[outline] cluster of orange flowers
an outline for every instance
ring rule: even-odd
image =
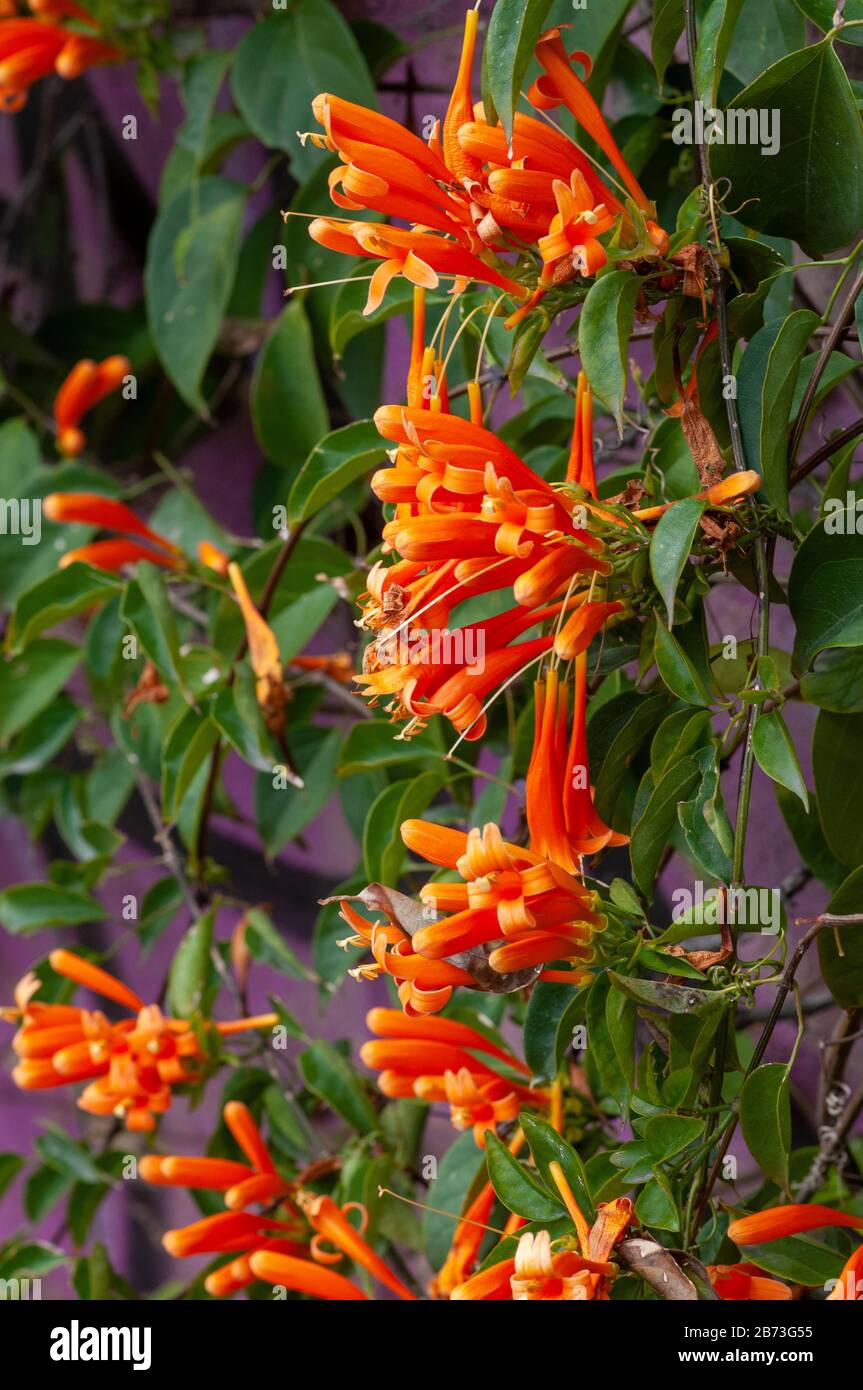
[[[199,1038],[188,1021],[165,1017],[157,1004],[146,1005],[133,991],[110,974],[75,953],[57,949],[50,954],[48,961],[55,973],[127,1009],[130,1017],[111,1023],[102,1012],[72,1005],[40,1002],[36,997],[42,985],[36,975],[25,976],[15,991],[15,1007],[0,1009],[0,1017],[19,1024],[11,1045],[19,1059],[11,1077],[22,1090],[40,1090],[86,1082],[78,1107],[93,1115],[121,1118],[130,1131],[149,1132],[155,1128],[155,1118],[171,1106],[172,1087],[201,1080],[204,1073],[194,1065],[206,1061]],[[255,1028],[271,1028],[278,1023],[278,1015],[271,1014],[206,1025],[217,1035],[224,1037]]]
[[[0,111],[17,112],[25,104],[29,89],[35,82],[53,72],[65,79],[78,78],[87,68],[122,61],[124,53],[100,37],[97,23],[85,9],[71,0],[26,0],[34,18],[19,18],[14,6],[7,5],[0,10],[4,17],[0,19]]]
[[[528,101],[540,113],[564,105],[584,134],[597,142],[620,178],[618,198],[586,153],[550,120],[517,114],[511,138],[472,101],[471,82],[479,19],[477,9],[468,12],[460,64],[446,115],[427,144],[394,121],[327,93],[317,97],[312,110],[325,133],[309,136],[317,145],[336,152],[343,163],[329,176],[333,201],[344,210],[368,209],[413,224],[408,228],[324,216],[311,222],[311,237],[330,249],[382,262],[371,278],[367,313],[378,306],[393,276],[401,275],[422,288],[436,288],[441,279],[476,280],[494,286],[522,302],[509,321],[516,323],[550,288],[579,276],[592,277],[609,259],[600,237],[620,220],[625,243],[643,256],[656,257],[668,250],[668,237],[652,218],[653,208],[624,159],[594,99],[572,65],[559,28],[545,31],[535,49],[543,74],[529,90]],[[540,280],[532,289],[512,278],[500,256],[523,246],[535,247],[542,261]],[[587,54],[572,55],[589,77],[591,63]],[[643,235],[639,237],[636,220],[643,221]]]
[[[229,1257],[205,1279],[205,1288],[214,1297],[229,1295],[258,1281],[327,1300],[365,1300],[366,1294],[353,1282],[331,1267],[347,1258],[400,1298],[413,1301],[416,1295],[394,1274],[363,1237],[368,1215],[361,1203],[349,1203],[341,1208],[330,1198],[281,1177],[248,1107],[233,1100],[224,1107],[224,1121],[248,1163],[220,1159],[146,1155],[140,1162],[141,1177],[154,1184],[223,1191],[226,1210],[165,1234],[163,1247],[176,1258],[204,1254],[225,1255]],[[360,1230],[348,1219],[350,1211],[358,1212]],[[257,1204],[266,1208],[259,1215],[246,1209]]]
[[[468,13],[460,65],[446,115],[427,144],[387,118],[325,93],[312,106],[324,133],[310,137],[342,160],[329,179],[334,204],[346,211],[372,210],[407,226],[321,216],[309,224],[312,238],[335,251],[376,260],[365,311],[378,308],[393,276],[402,275],[414,285],[412,345],[405,404],[382,406],[374,419],[392,452],[371,483],[377,497],[393,509],[362,599],[362,624],[371,634],[359,683],[373,704],[383,698],[407,737],[441,714],[464,740],[483,737],[489,704],[511,680],[534,668],[534,740],[525,786],[526,844],[512,842],[492,823],[466,831],[412,819],[400,827],[405,846],[440,872],[420,890],[421,905],[369,889],[357,899],[385,917],[371,922],[346,897],[339,902],[351,945],[367,947],[373,959],[352,972],[360,978],[392,977],[403,1010],[375,1008],[367,1016],[372,1037],[360,1051],[384,1095],[448,1104],[452,1123],[484,1147],[488,1132],[502,1132],[513,1157],[524,1147],[523,1111],[546,1113],[558,1133],[563,1127],[561,1088],[532,1086],[530,1068],[487,1030],[440,1014],[458,987],[508,992],[538,980],[583,985],[605,920],[584,875],[584,858],[627,840],[599,816],[589,778],[586,730],[588,648],[600,632],[626,615],[624,603],[606,596],[615,561],[605,528],[628,524],[597,500],[590,387],[583,373],[578,378],[572,441],[563,485],[551,486],[487,428],[479,376],[468,384],[469,419],[451,411],[443,342],[449,309],[431,343],[426,343],[426,293],[452,279],[453,303],[470,280],[490,285],[516,302],[506,322],[515,326],[555,287],[603,269],[612,229],[634,259],[662,260],[669,241],[572,61],[590,75],[586,54],[567,55],[560,29],[544,32],[535,50],[542,73],[527,95],[539,117],[518,114],[511,137],[470,96],[479,15]],[[417,1296],[365,1240],[366,1210],[354,1202],[342,1207],[311,1185],[328,1174],[315,1164],[294,1180],[281,1175],[248,1107],[230,1101],[223,1118],[245,1160],[145,1155],[140,1172],[149,1183],[223,1192],[225,1210],[165,1234],[164,1247],[174,1256],[215,1255],[223,1260],[205,1279],[211,1296],[229,1295],[259,1281],[329,1300],[365,1299],[365,1291],[333,1266],[347,1260],[403,1300]],[[111,1023],[101,1011],[38,1001],[39,979],[25,976],[3,1018],[16,1023],[14,1081],[25,1090],[86,1082],[78,1104],[91,1114],[121,1117],[129,1130],[149,1132],[170,1105],[173,1087],[201,1080],[210,1057],[208,1040],[277,1024],[276,1014],[200,1026],[166,1017],[105,971],[61,949],[48,957],[54,972],[127,1009],[129,1017]],[[588,1223],[558,1162],[548,1168],[573,1228],[561,1239],[513,1214],[500,1232],[489,1225],[497,1194],[486,1181],[457,1222],[450,1252],[431,1287],[432,1296],[461,1300],[584,1301],[608,1299],[635,1208],[624,1196],[602,1205]],[[94,21],[71,0],[29,0],[35,18],[0,20],[0,104],[17,110],[32,82],[52,69],[66,77],[121,55],[90,33]],[[83,562],[113,572],[144,559],[172,571],[189,567],[183,552],[116,499],[87,493],[53,493],[43,503],[48,520],[92,525],[114,534],[67,553],[60,564]],[[201,565],[229,580],[241,610],[260,705],[271,732],[281,734],[285,715],[284,673],[277,638],[256,606],[238,565],[207,541],[197,553]],[[80,421],[130,370],[125,357],[76,364],[54,401],[58,449],[69,457],[85,448]],[[863,1218],[811,1205],[775,1208],[731,1223],[728,1235],[741,1248],[822,1226],[863,1229]],[[793,1290],[747,1263],[708,1268],[721,1298],[788,1299]],[[610,178],[544,115],[562,104],[603,152],[618,177]],[[494,592],[510,605],[495,617],[449,632],[450,615],[466,600]],[[758,488],[757,473],[706,484],[699,497],[718,507]],[[416,662],[410,644],[437,630],[455,639],[443,660]],[[863,1245],[849,1259],[830,1298],[855,1298],[863,1263]],[[514,1240],[512,1254],[478,1270],[487,1232]],[[345,661],[321,656],[296,662],[344,681]],[[631,510],[632,522],[650,525],[666,508]]]

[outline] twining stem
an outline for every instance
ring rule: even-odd
[[[793,487],[812,472],[823,462],[837,452],[846,444],[863,434],[863,418],[862,418],[835,435],[805,460],[793,468],[789,476],[789,488]]]
[[[844,301],[843,305],[829,334],[825,337],[813,372],[802,398],[790,439],[788,456],[789,466],[793,469],[806,430],[808,417],[816,397],[819,384],[835,349],[842,336],[848,319],[853,312],[856,300],[863,291],[863,269],[857,275]]]
[[[745,848],[754,764],[752,736],[759,714],[758,705],[753,702],[747,710],[744,751],[738,788],[732,868],[732,887],[743,883]],[[733,376],[724,274],[716,254],[719,250],[715,220],[711,216],[708,220],[708,264],[713,282],[719,346],[723,377],[727,381]],[[769,588],[775,542],[760,535],[755,540],[753,555],[757,595],[757,656],[767,655],[769,650]],[[747,462],[736,402],[732,394],[725,391],[727,413],[734,465],[737,472],[747,471]],[[694,0],[685,0],[685,29],[693,99],[697,98],[696,56],[697,42]],[[709,206],[713,207],[713,186],[706,149],[703,143],[697,145],[702,184]],[[758,688],[757,675],[754,688]]]

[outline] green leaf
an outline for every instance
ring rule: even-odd
[[[809,669],[818,653],[828,647],[863,647],[863,533],[856,530],[857,515],[853,508],[827,516],[812,527],[799,549],[792,566],[788,588],[789,607],[796,626],[793,665],[797,673]]]
[[[609,726],[610,743],[602,751],[596,747],[596,718],[591,719],[588,732],[591,769],[596,768],[595,801],[600,814],[609,823],[615,824],[615,807],[622,781],[645,740],[668,710],[668,700],[661,694],[639,696],[626,692],[615,701],[610,701],[604,713],[609,717],[614,705],[620,713]]]
[[[270,461],[282,467],[298,467],[329,429],[329,416],[317,368],[311,329],[302,302],[295,298],[279,316],[259,355],[251,387],[251,409],[256,436],[263,452]]]
[[[511,136],[515,111],[537,40],[544,29],[552,0],[497,0],[491,15],[485,42],[483,66],[494,108],[500,118],[508,138]]]
[[[6,752],[0,755],[0,778],[11,775],[26,775],[45,766],[63,748],[82,716],[82,710],[62,693],[14,739]]]
[[[363,835],[363,851],[366,874],[370,882],[397,883],[406,852],[399,828],[404,821],[420,816],[428,807],[445,780],[443,770],[429,769],[416,777],[389,784],[375,800],[368,812]]]
[[[652,1156],[656,1163],[664,1162],[681,1152],[701,1136],[705,1123],[703,1119],[686,1117],[671,1114],[654,1116],[646,1121],[643,1132],[643,1138]]]
[[[247,913],[245,919],[245,942],[251,956],[290,978],[306,980],[312,978],[295,953],[287,944],[269,915],[256,907]]]
[[[311,112],[311,103],[319,93],[331,91],[343,99],[365,107],[376,108],[375,90],[368,70],[351,30],[330,0],[295,0],[289,9],[272,14],[250,27],[236,51],[231,80],[232,92],[238,108],[252,130],[265,146],[290,152],[293,169],[300,178],[309,175],[320,160],[320,153],[310,146],[304,150],[296,133],[318,128]]]
[[[25,591],[18,600],[10,625],[6,640],[7,649],[18,652],[44,631],[71,618],[117,593],[121,586],[115,577],[76,561],[64,569],[55,571]]]
[[[808,812],[803,809],[800,799],[776,783],[775,788],[776,798],[786,825],[805,864],[828,889],[835,892],[846,876],[847,870],[830,851],[824,838],[817,807],[811,801]]]
[[[757,717],[752,736],[752,745],[755,758],[766,775],[798,796],[808,811],[808,792],[791,737],[779,710],[771,710],[762,713]]]
[[[60,639],[43,639],[32,642],[25,652],[9,659],[0,659],[0,742],[5,742],[34,720],[53,701],[79,664],[82,656],[80,649]]]
[[[788,1162],[791,1140],[791,1115],[787,1065],[779,1063],[768,1063],[758,1067],[745,1081],[740,1095],[740,1122],[744,1138],[752,1155],[765,1175],[784,1189],[788,1186]]]
[[[572,988],[567,985],[539,981],[532,990],[524,1025],[523,1040],[525,1060],[535,1077],[542,1080],[553,1078],[557,1071],[555,1046],[561,1019],[573,997]]]
[[[722,800],[718,747],[713,745],[699,749],[693,756],[701,774],[693,796],[678,806],[678,821],[683,831],[687,846],[699,865],[711,876],[726,884],[730,882],[732,871],[731,855],[733,847],[733,834]]]
[[[675,48],[684,28],[684,0],[655,0],[653,8],[653,20],[651,34],[651,53],[658,84],[662,90],[665,73],[674,53]]]
[[[246,192],[241,185],[219,177],[207,177],[179,192],[157,216],[148,244],[145,283],[148,318],[156,350],[166,372],[187,405],[199,413],[207,412],[201,389],[204,372],[216,342],[233,283],[239,253]]]
[[[636,1214],[644,1225],[662,1230],[678,1231],[680,1223],[679,1214],[671,1193],[657,1175],[645,1184],[636,1201]]]
[[[637,297],[642,283],[638,277],[627,271],[610,271],[595,281],[584,302],[579,319],[578,347],[583,368],[594,392],[613,414],[622,438],[624,400],[626,391],[629,342]]]
[[[661,623],[657,623],[654,644],[654,656],[661,678],[672,694],[691,705],[700,706],[710,706],[711,699],[698,672],[678,641]]]
[[[675,503],[661,516],[651,538],[649,554],[651,572],[658,591],[666,604],[669,628],[673,627],[673,612],[677,586],[693,545],[706,504],[696,498],[690,498]]]
[[[170,1012],[174,1017],[189,1019],[200,1009],[211,973],[211,950],[213,943],[214,913],[212,909],[196,921],[185,933],[174,956],[169,973],[167,996]]]
[[[176,134],[176,144],[193,157],[195,171],[199,170],[208,149],[210,128],[218,95],[231,60],[231,53],[214,49],[193,56],[186,64],[183,73],[182,95],[187,117]]]
[[[550,1162],[558,1163],[582,1213],[590,1224],[595,1216],[593,1200],[584,1166],[578,1154],[547,1121],[525,1111],[521,1117],[521,1124],[537,1169],[553,1197],[558,1198],[557,1188],[549,1170]]]
[[[863,650],[854,649],[849,651],[837,650],[825,653],[816,670],[803,676],[800,689],[802,698],[808,703],[835,713],[863,713]]]
[[[105,1174],[96,1167],[85,1145],[74,1140],[56,1125],[48,1125],[46,1133],[35,1140],[34,1147],[42,1161],[66,1176],[87,1184],[102,1184],[105,1180]]]
[[[274,786],[273,775],[262,774],[256,782],[256,807],[257,821],[268,855],[274,856],[322,811],[335,788],[336,767],[343,741],[339,730],[306,727],[291,735],[291,750],[304,786],[298,787],[291,784]]]
[[[0,1154],[0,1197],[4,1194],[7,1189],[24,1167],[26,1162],[25,1158],[15,1153],[7,1152]]]
[[[863,0],[845,0],[845,4],[839,7],[836,0],[795,0],[798,9],[825,33],[833,29],[836,21],[834,17],[841,7],[842,19],[846,25],[850,25],[855,21],[859,24],[863,19]],[[863,46],[863,28],[848,27],[847,29],[840,28],[835,37],[836,41]]]
[[[21,883],[0,892],[0,923],[12,935],[23,935],[51,927],[64,927],[103,921],[106,915],[100,903],[88,894],[49,883]]]
[[[136,577],[129,581],[121,604],[120,615],[138,639],[146,654],[163,677],[179,681],[180,641],[175,617],[167,596],[162,575],[156,567],[148,563],[140,563],[136,568]]]
[[[783,516],[789,516],[787,443],[789,422],[798,375],[806,346],[818,321],[818,316],[810,310],[793,311],[786,319],[760,330],[744,355],[738,381],[738,396],[747,462],[762,474],[764,493]],[[750,350],[754,354],[747,368]]]
[[[68,1262],[69,1257],[56,1246],[44,1241],[14,1241],[0,1254],[0,1280],[24,1276],[38,1277]]]
[[[396,740],[392,724],[377,720],[368,720],[356,724],[350,729],[342,747],[338,770],[342,777],[361,771],[405,764],[427,765],[440,762],[443,752],[436,730],[428,729],[409,740]]]
[[[845,1257],[837,1251],[815,1240],[796,1236],[779,1239],[763,1245],[749,1245],[743,1248],[742,1253],[746,1261],[753,1263],[770,1275],[811,1288],[823,1288],[829,1280],[836,1279],[841,1271]]]
[[[545,1187],[516,1159],[491,1130],[486,1133],[486,1155],[489,1177],[499,1199],[509,1210],[530,1220],[543,1221],[559,1219],[565,1210],[562,1201],[552,1197]]]
[[[451,1217],[448,1213],[460,1214],[465,1208],[468,1197],[480,1174],[485,1177],[485,1156],[477,1147],[471,1130],[459,1136],[447,1147],[437,1167],[437,1175],[433,1178],[429,1200],[433,1209],[427,1211],[424,1218],[427,1257],[432,1268],[439,1269],[449,1252],[457,1223],[457,1217]]]
[[[292,526],[309,519],[353,482],[364,476],[384,458],[384,445],[372,421],[358,421],[327,434],[314,446],[297,475],[288,498],[288,517]]]
[[[717,1008],[717,995],[709,991],[692,987],[657,982],[619,975],[616,971],[608,971],[609,980],[614,987],[629,995],[635,1002],[652,1010],[662,1010],[670,1013],[700,1016],[714,1012]]]
[[[746,225],[764,233],[797,241],[808,255],[823,255],[855,239],[863,220],[863,130],[847,76],[830,43],[825,40],[780,59],[735,97],[725,112],[726,123],[730,112],[755,110],[771,112],[774,132],[780,130],[779,149],[766,158],[759,143],[711,144],[710,163],[713,180],[727,178],[731,183],[731,194]]]
[[[858,813],[859,789],[863,775],[863,715],[844,716],[821,711],[816,722],[813,744],[812,762],[819,813],[825,840],[833,854],[850,870],[863,864],[863,821]]]
[[[821,972],[825,983],[839,1006],[845,1009],[863,1008],[863,930],[860,925],[849,924],[841,927],[826,928],[819,933],[817,940]],[[863,912],[863,866],[848,876],[832,897],[826,909],[831,914],[845,916]]]
[[[712,0],[699,27],[696,57],[696,80],[699,96],[707,107],[715,107],[720,80],[723,73],[739,15],[743,4],[743,0]]]
[[[305,1084],[360,1134],[367,1134],[377,1127],[375,1113],[364,1087],[340,1052],[331,1043],[317,1039],[310,1047],[300,1054],[298,1062]]]

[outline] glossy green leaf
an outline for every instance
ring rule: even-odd
[[[485,40],[483,65],[492,102],[508,136],[511,135],[514,116],[527,71],[532,59],[537,39],[545,27],[552,0],[498,0],[492,11]]]
[[[213,942],[214,914],[212,910],[199,918],[185,933],[173,958],[169,974],[167,997],[171,1013],[178,1018],[190,1018],[201,1008],[212,970],[211,953]]]
[[[679,642],[661,623],[657,623],[654,644],[654,657],[660,676],[672,694],[692,705],[710,706],[712,700],[699,673]]]
[[[103,921],[106,915],[100,903],[88,894],[51,883],[19,883],[0,893],[0,923],[10,934],[21,935],[52,927],[65,927]]]
[[[796,240],[808,255],[826,254],[855,239],[863,222],[863,131],[848,78],[830,42],[824,41],[783,57],[734,98],[724,115],[738,111],[767,111],[779,125],[779,149],[765,158],[761,142],[713,144],[710,148],[710,167],[714,179],[727,178],[731,183],[731,195],[746,225],[766,234]]]
[[[385,458],[383,441],[372,421],[358,421],[325,435],[314,447],[297,474],[288,499],[288,515],[291,526],[307,520],[357,479],[365,476]]]
[[[711,0],[699,27],[696,55],[696,76],[699,95],[707,107],[715,107],[720,80],[723,73],[736,26],[744,0]]]
[[[740,1122],[744,1138],[751,1153],[766,1176],[773,1179],[780,1187],[786,1188],[788,1181],[788,1163],[791,1140],[791,1112],[787,1065],[779,1063],[767,1063],[758,1067],[744,1082],[740,1099]]]
[[[863,647],[863,528],[858,534],[856,510],[843,508],[819,521],[808,533],[794,559],[788,586],[789,607],[796,626],[794,666],[797,672],[809,669],[818,653],[828,647]]]
[[[157,217],[148,244],[145,282],[148,317],[155,346],[165,371],[190,409],[203,413],[207,410],[201,389],[204,372],[215,345],[232,288],[239,251],[246,192],[241,185],[219,177],[207,177],[179,192]]]
[[[784,320],[776,320],[758,331],[744,353],[738,376],[738,406],[747,464],[762,474],[764,491],[771,502],[783,515],[788,516],[788,469],[787,446],[789,423],[797,378],[806,346],[818,321],[817,315],[808,310],[796,310]]]
[[[816,722],[813,744],[813,769],[819,814],[826,842],[835,856],[850,870],[863,864],[863,821],[858,813],[859,788],[863,779],[863,715],[839,715],[822,710]]]
[[[613,414],[622,436],[624,401],[627,383],[629,344],[636,302],[641,285],[640,279],[629,271],[618,270],[609,272],[595,281],[584,302],[579,319],[578,347],[583,369],[594,392]]]
[[[752,746],[755,757],[763,772],[774,781],[782,785],[799,797],[808,811],[808,793],[794,745],[784,720],[778,710],[770,710],[760,714],[756,721],[752,736]]]
[[[666,605],[669,629],[673,626],[673,611],[677,587],[693,545],[706,504],[696,498],[690,498],[675,503],[661,516],[651,538],[649,554],[651,572],[657,588]]]
[[[79,648],[59,639],[48,638],[33,641],[26,651],[8,660],[0,660],[0,742],[10,739],[38,716],[51,702],[69,679],[80,662],[82,654]]]
[[[543,1221],[554,1220],[564,1214],[565,1209],[562,1201],[554,1198],[550,1193],[490,1130],[486,1136],[486,1156],[489,1176],[498,1198],[509,1210],[530,1220]]]
[[[313,977],[284,939],[270,916],[257,907],[245,914],[245,942],[252,957],[266,964],[280,973],[294,979],[307,980]]]
[[[267,339],[258,358],[251,389],[251,407],[256,436],[263,452],[270,461],[282,467],[299,467],[329,429],[329,416],[316,364],[311,328],[302,301],[294,298],[281,313]]]
[[[163,678],[179,680],[179,656],[180,640],[175,616],[167,596],[163,579],[157,568],[145,562],[136,566],[136,577],[129,582],[121,604],[120,613]]]
[[[558,1191],[549,1167],[553,1161],[559,1165],[580,1209],[588,1222],[592,1223],[595,1213],[593,1200],[583,1162],[577,1153],[547,1121],[525,1110],[521,1117],[521,1123],[536,1167],[551,1194],[556,1198]]]
[[[684,0],[654,0],[651,36],[651,53],[658,84],[662,88],[666,70],[673,56],[675,48],[684,28]]]
[[[253,132],[265,146],[290,152],[292,166],[301,178],[311,172],[320,160],[320,153],[309,145],[304,149],[297,133],[319,129],[310,109],[315,96],[326,91],[365,107],[376,107],[374,86],[360,50],[348,25],[331,0],[296,0],[289,8],[273,13],[249,28],[236,51],[230,84],[237,106]]]
[[[19,651],[40,634],[111,597],[119,591],[120,585],[115,577],[77,561],[64,569],[55,571],[23,593],[17,602],[6,639],[7,648],[12,651]]]
[[[376,1128],[375,1113],[361,1080],[356,1076],[343,1056],[331,1043],[318,1039],[298,1057],[298,1062],[305,1084],[360,1134],[367,1134]]]
[[[269,856],[275,855],[321,812],[335,789],[336,767],[342,745],[340,730],[305,727],[291,736],[290,745],[297,771],[303,782],[302,788],[295,786],[275,772],[279,779],[278,785],[274,785],[274,775],[261,774],[256,783],[256,806],[258,825]]]

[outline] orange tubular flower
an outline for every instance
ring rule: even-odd
[[[443,1008],[452,996],[453,988],[460,985],[471,986],[474,978],[465,970],[445,961],[432,961],[414,952],[408,935],[395,925],[371,923],[356,912],[346,899],[340,902],[340,916],[351,927],[352,935],[337,944],[346,949],[351,946],[370,948],[375,964],[368,963],[349,972],[356,979],[371,980],[383,973],[390,975],[397,983],[398,995],[406,1015],[413,1017],[435,1012]]]
[[[96,22],[86,10],[68,0],[31,0],[30,8],[38,19],[0,19],[0,109],[10,112],[19,111],[26,101],[29,87],[36,81],[54,72],[67,80],[80,75],[86,68],[122,60],[124,56],[120,50],[96,37],[69,30],[51,21],[72,18],[96,29]]]
[[[527,295],[525,287],[507,277],[456,242],[422,230],[363,222],[348,222],[332,217],[315,218],[309,225],[309,233],[313,240],[329,249],[352,255],[378,259],[383,263],[373,275],[364,314],[370,314],[379,306],[391,280],[400,273],[413,284],[424,288],[437,289],[441,277],[459,280],[475,280],[492,285],[520,299]]]
[[[791,1288],[780,1281],[767,1277],[754,1265],[743,1263],[729,1266],[707,1266],[712,1286],[721,1299],[735,1301],[777,1301],[790,1300],[792,1296]]]
[[[597,494],[594,458],[592,393],[585,373],[581,370],[578,376],[574,428],[565,481],[581,486],[595,498]]]
[[[86,441],[78,425],[83,416],[106,396],[118,388],[132,369],[128,359],[122,356],[113,356],[98,364],[87,358],[78,362],[62,384],[55,399],[54,414],[60,452],[67,456],[75,456],[83,450]]]
[[[229,561],[228,557],[221,549],[210,542],[203,540],[198,542],[198,557],[201,564],[213,570],[223,577],[227,577],[228,573]]]
[[[584,83],[572,69],[572,60],[578,62],[585,69],[585,76],[589,77],[592,64],[589,55],[582,53],[566,54],[559,27],[544,31],[536,47],[536,58],[545,73],[530,87],[529,98],[537,109],[550,109],[562,104],[566,106],[584,132],[599,145],[622,180],[636,204],[643,210],[651,209],[652,205],[630,170],[597,105]]]
[[[250,660],[256,679],[256,695],[268,728],[273,734],[279,734],[284,727],[286,699],[283,671],[278,643],[274,633],[253,603],[241,570],[235,562],[227,565],[228,577],[235,592],[245,626]]]
[[[318,1242],[313,1241],[312,1249],[318,1258],[329,1258],[320,1253],[320,1240],[328,1241],[400,1298],[407,1301],[416,1301],[416,1297],[388,1267],[363,1238],[362,1233],[351,1224],[345,1213],[351,1206],[359,1209],[364,1228],[367,1218],[366,1210],[354,1202],[342,1209],[331,1198],[308,1192],[300,1192],[297,1199],[300,1207],[319,1238]]]
[[[771,1208],[733,1221],[728,1227],[728,1238],[739,1246],[757,1245],[787,1236],[827,1227],[840,1227],[863,1230],[863,1217],[818,1204],[791,1204]]]
[[[484,1148],[486,1131],[517,1118],[523,1105],[536,1109],[548,1105],[548,1093],[497,1075],[488,1056],[529,1078],[530,1070],[509,1051],[500,1048],[477,1030],[454,1020],[426,1017],[408,1017],[396,1010],[377,1008],[367,1014],[367,1027],[385,1041],[369,1041],[361,1050],[362,1061],[379,1072],[378,1085],[389,1097],[415,1097],[430,1102],[449,1102],[452,1126],[461,1131],[472,1127],[477,1147]]]
[[[185,563],[181,552],[174,544],[146,525],[124,504],[113,498],[91,493],[51,493],[43,500],[43,513],[48,520],[59,523],[84,524],[119,532],[123,536],[140,537],[151,544],[144,545],[137,541],[115,539],[93,542],[67,552],[60,558],[59,567],[64,568],[78,561],[109,572],[116,572],[126,566],[144,560],[167,569],[181,569]]]
[[[575,695],[571,735],[567,745],[566,731],[568,720],[569,686],[560,683],[557,670],[548,670],[544,681],[535,684],[535,724],[534,745],[526,783],[527,817],[531,832],[531,846],[570,873],[576,872],[580,855],[597,852],[607,846],[625,844],[628,838],[604,825],[594,807],[589,778],[585,716],[586,712],[586,646],[576,656]],[[592,626],[598,627],[612,605],[597,604],[588,606],[601,610]]]
[[[253,1277],[268,1283],[330,1301],[366,1301],[366,1295],[344,1276],[307,1260],[303,1260],[275,1251],[257,1250],[249,1257],[248,1267]],[[213,1292],[210,1283],[214,1276],[207,1280],[208,1291]],[[235,1283],[234,1287],[243,1287],[241,1283]],[[230,1267],[233,1274],[235,1265]]]
[[[20,1022],[12,1044],[20,1060],[12,1072],[12,1080],[22,1089],[45,1089],[82,1081],[89,1082],[78,1101],[79,1107],[92,1114],[121,1117],[130,1131],[148,1132],[155,1127],[155,1116],[170,1108],[172,1086],[200,1079],[201,1073],[187,1070],[187,1064],[202,1060],[201,1048],[189,1022],[164,1017],[157,1005],[146,1005],[133,991],[105,971],[81,957],[64,950],[54,950],[48,958],[53,971],[121,1006],[132,1016],[111,1024],[103,1014],[72,1006],[42,1005],[34,998],[39,981],[27,975],[16,991],[16,1008],[2,1011],[5,1020]],[[274,1027],[279,1018],[272,1014],[228,1022],[204,1025],[225,1036],[247,1029]]]
[[[347,1255],[402,1299],[414,1298],[346,1217],[347,1210],[358,1208],[364,1230],[368,1214],[360,1204],[352,1203],[341,1209],[331,1198],[303,1190],[280,1175],[249,1108],[233,1100],[223,1108],[224,1121],[249,1164],[220,1159],[147,1156],[141,1160],[141,1177],[157,1185],[188,1186],[224,1192],[226,1210],[164,1234],[163,1246],[177,1258],[204,1253],[230,1253],[235,1257],[208,1276],[204,1286],[213,1297],[229,1296],[259,1280],[328,1300],[365,1299],[365,1295],[345,1277],[325,1267]],[[276,1205],[276,1213],[253,1214],[243,1209],[248,1205]],[[335,1253],[322,1248],[325,1240],[338,1247]]]

